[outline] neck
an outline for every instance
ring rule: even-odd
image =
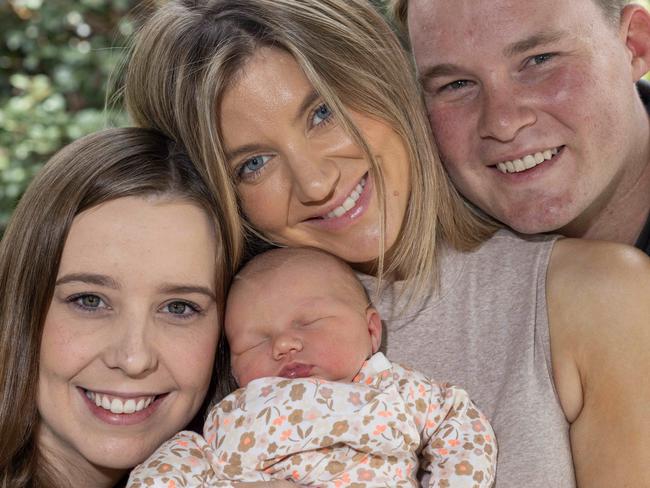
[[[610,185],[606,192],[584,212],[579,217],[557,232],[568,237],[573,237],[611,241],[634,245],[644,227],[650,211],[650,139],[647,135],[644,144],[640,145],[640,152],[636,156],[637,164],[630,164]]]

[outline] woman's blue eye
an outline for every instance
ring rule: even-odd
[[[266,164],[270,160],[270,156],[256,156],[245,160],[240,167],[238,173],[240,177],[245,177],[245,176],[259,172]]]
[[[316,108],[313,114],[312,123],[313,126],[316,126],[328,120],[332,115],[331,111],[327,104],[322,104]]]
[[[167,304],[162,308],[163,312],[169,313],[176,316],[180,316],[184,318],[192,316],[200,311],[199,310],[198,306],[189,303],[184,301],[174,301]]]

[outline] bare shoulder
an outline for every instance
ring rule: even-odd
[[[612,486],[602,465],[602,459],[615,458],[627,460],[615,476],[625,477],[626,482],[617,486],[647,486],[648,476],[635,468],[650,449],[650,421],[647,416],[647,406],[650,401],[650,355],[646,354],[650,346],[650,258],[633,247],[612,243],[566,239],[556,243],[548,269],[547,292],[553,375],[560,401],[571,426],[570,432],[577,478],[586,486]]]

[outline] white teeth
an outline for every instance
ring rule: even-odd
[[[97,406],[116,414],[131,414],[142,410],[146,408],[155,400],[155,396],[144,397],[139,399],[122,399],[86,390],[85,393],[88,398]]]
[[[527,155],[522,158],[515,159],[511,161],[498,162],[496,166],[499,171],[503,173],[515,173],[530,169],[550,159],[559,152],[559,148],[555,148],[546,150]]]
[[[360,196],[366,183],[366,178],[364,177],[361,181],[353,190],[350,194],[341,205],[336,208],[327,214],[327,218],[332,218],[341,216],[354,207]]]

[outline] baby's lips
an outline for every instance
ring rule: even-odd
[[[301,363],[291,363],[284,366],[281,370],[278,376],[287,378],[291,379],[298,378],[302,378],[311,376],[312,366]]]

